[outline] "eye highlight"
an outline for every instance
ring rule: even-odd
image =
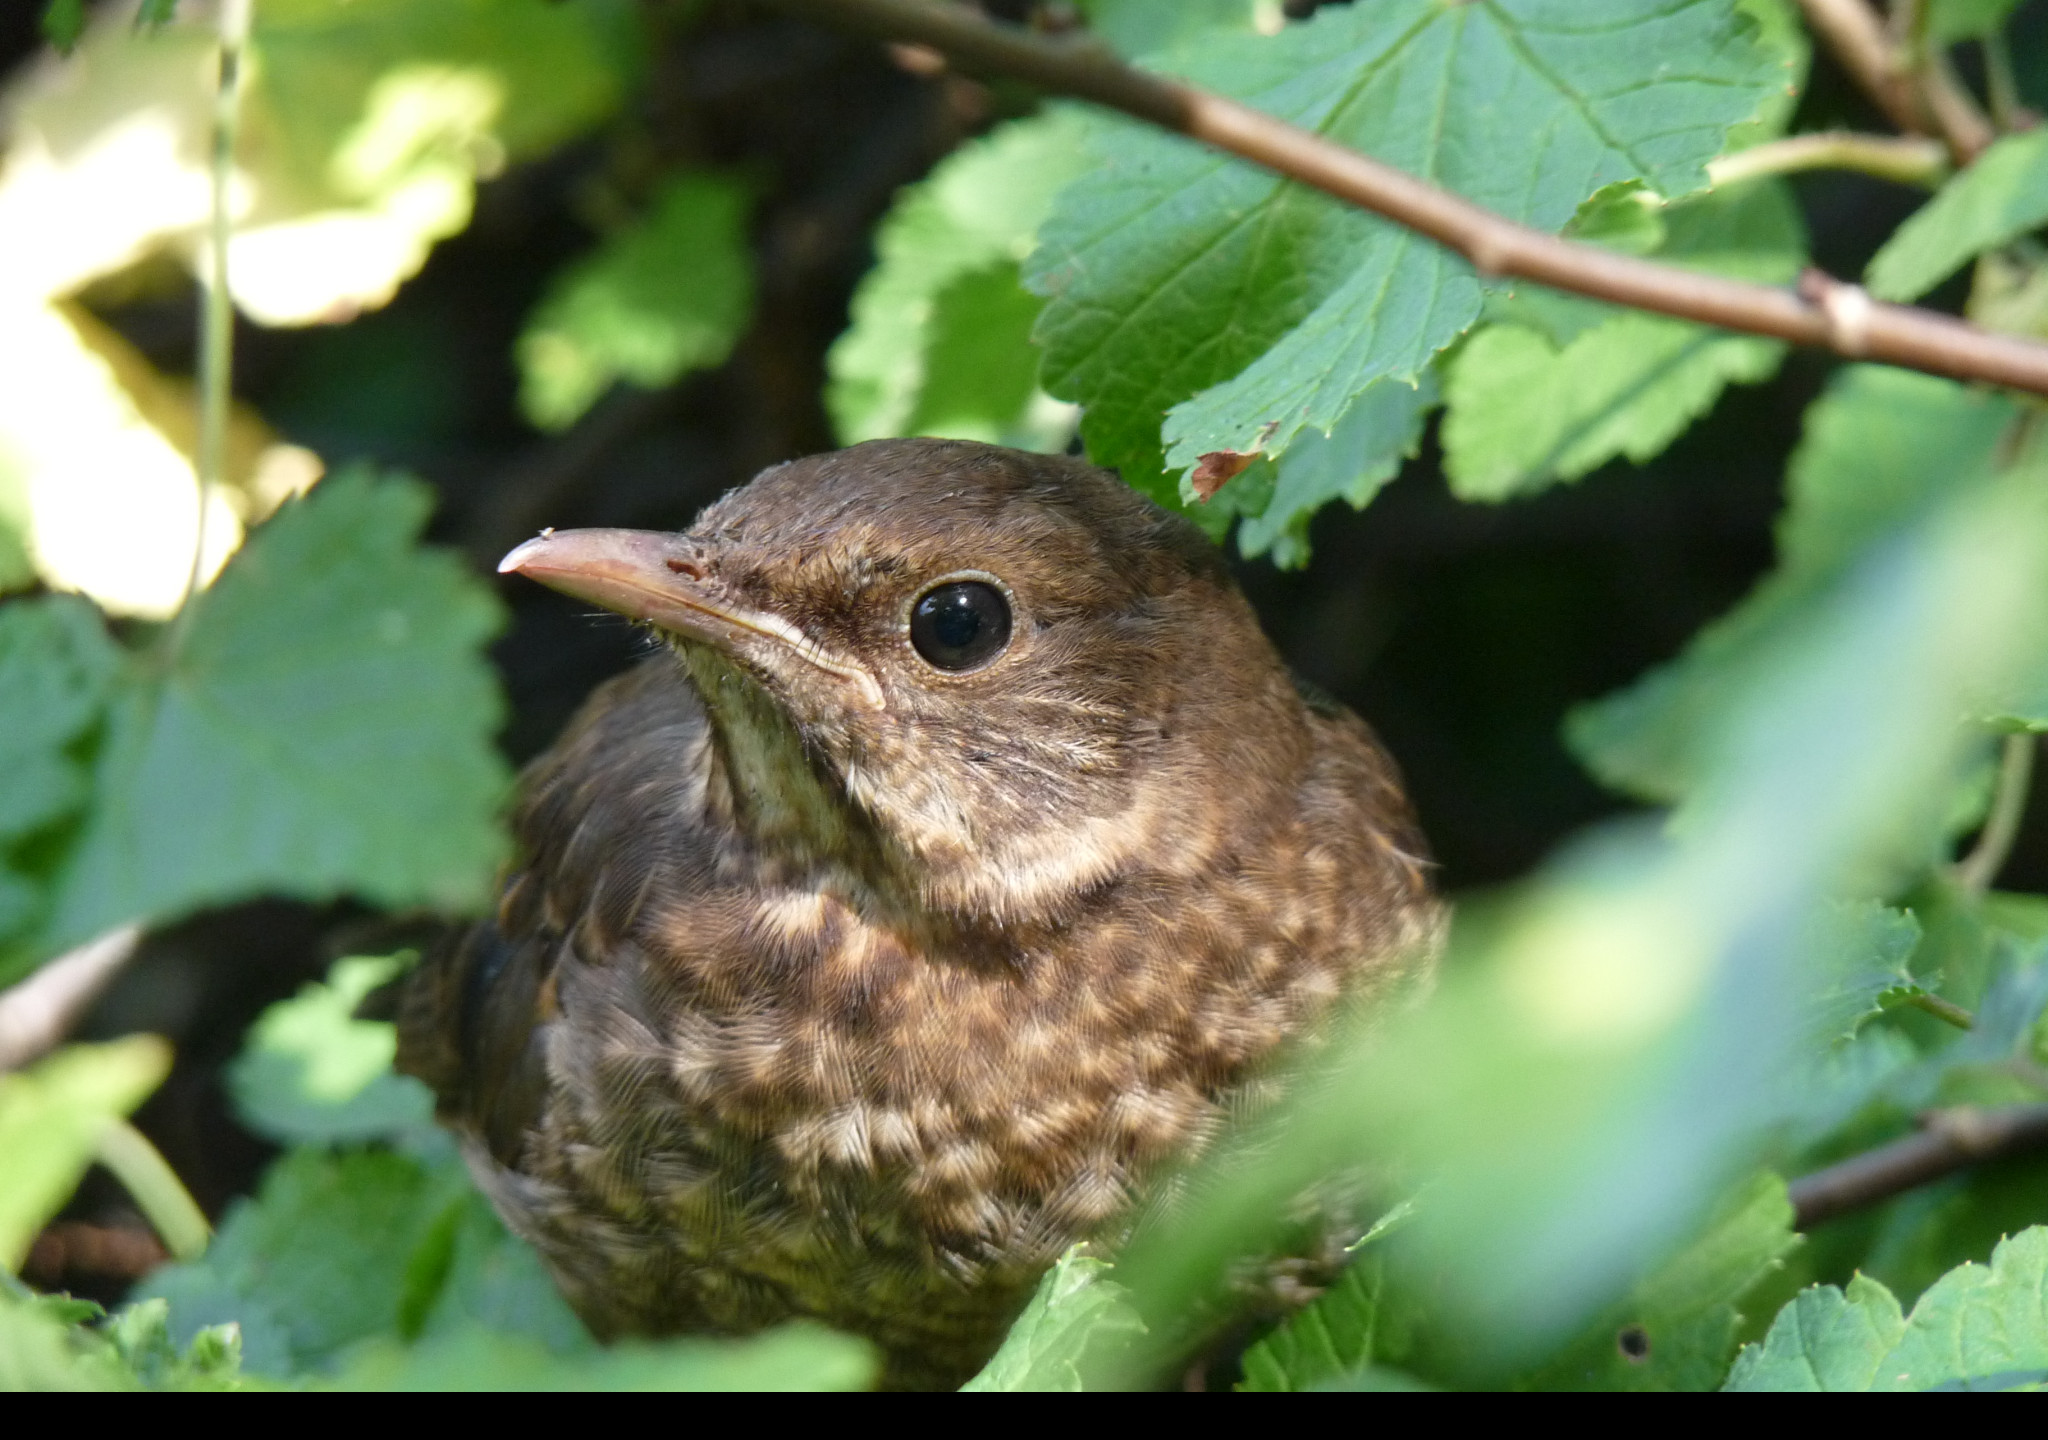
[[[974,579],[941,583],[918,599],[912,609],[909,626],[911,643],[921,657],[938,670],[954,673],[969,671],[990,661],[1007,646],[1013,627],[1008,601],[997,587]]]

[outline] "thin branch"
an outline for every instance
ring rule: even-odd
[[[2019,91],[2008,41],[2002,30],[1992,30],[1980,42],[1985,68],[1989,101],[1993,120],[1999,130],[2012,131],[2025,127],[2033,117],[2027,116]]]
[[[1997,129],[1957,74],[1945,50],[1931,49],[1922,52],[1916,72],[1921,93],[1939,131],[1959,165],[1967,165],[1997,138]]]
[[[221,0],[218,13],[218,70],[215,90],[210,169],[210,225],[207,272],[200,316],[199,357],[200,408],[196,464],[197,515],[191,563],[169,640],[173,651],[181,645],[204,573],[206,516],[209,497],[224,483],[232,392],[233,305],[228,280],[228,251],[231,234],[231,191],[245,58],[253,0]]]
[[[27,978],[0,993],[0,1071],[14,1070],[30,1063],[60,1044],[136,951],[142,931],[132,924],[113,931],[49,962]]]
[[[1845,131],[1830,131],[1801,134],[1761,144],[1713,160],[1708,167],[1709,178],[1716,187],[1759,177],[1822,169],[1854,171],[1901,183],[1932,188],[1950,174],[1949,154],[1939,142],[1925,137],[1879,135]]]
[[[2027,1104],[1985,1109],[1967,1106],[1931,1112],[1922,1118],[1922,1131],[1796,1180],[1787,1188],[1795,1211],[1795,1228],[1806,1230],[1839,1215],[1872,1205],[1971,1166],[2048,1145],[2048,1104]]]
[[[2026,810],[2038,739],[2033,733],[2018,733],[2007,736],[2003,744],[1999,771],[1989,813],[1973,850],[1955,866],[1954,879],[1967,894],[1980,897],[1991,887],[2009,855]]]
[[[1959,379],[1987,382],[2048,396],[2048,345],[1985,331],[1931,311],[1876,302],[1859,288],[1809,270],[1796,292],[1690,271],[1565,240],[1514,222],[1411,175],[1229,99],[1129,67],[1097,44],[1040,37],[991,23],[962,8],[909,0],[777,0],[786,10],[883,38],[929,45],[964,70],[1012,76],[1046,90],[1101,104],[1205,143],[1394,221],[1466,257],[1483,275],[1516,277],[1630,307]]]
[[[1897,53],[1882,21],[1863,0],[1799,0],[1806,21],[1856,83],[1898,129],[1908,134],[1923,134],[1928,128],[1912,93],[1903,66],[1897,63]]]

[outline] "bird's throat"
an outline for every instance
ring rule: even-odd
[[[878,843],[870,820],[850,799],[825,759],[807,744],[788,714],[759,680],[719,650],[701,643],[681,642],[675,647],[705,706],[714,736],[716,770],[709,788],[709,802],[756,845],[796,863],[842,867],[860,875],[872,874],[879,862]]]

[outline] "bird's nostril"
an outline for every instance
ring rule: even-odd
[[[704,578],[704,572],[701,566],[691,560],[676,558],[670,558],[664,563],[671,572],[685,576],[693,580],[700,580]]]

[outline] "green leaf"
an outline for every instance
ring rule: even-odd
[[[0,1271],[0,1393],[71,1391],[76,1392],[133,1390],[141,1387],[108,1343],[67,1310],[70,1302],[32,1295]]]
[[[692,371],[721,365],[745,327],[753,303],[753,274],[746,234],[748,194],[738,182],[705,173],[684,173],[667,180],[642,219],[616,233],[553,280],[522,331],[516,350],[522,377],[519,403],[528,418],[543,429],[559,430],[576,421],[613,383],[623,380],[645,389],[659,388]]]
[[[1902,1323],[1897,1300],[1879,1283],[1859,1276],[1846,1295],[1830,1286],[1804,1292],[1782,1310],[1762,1345],[1746,1347],[1729,1379],[1729,1390],[1846,1390],[1911,1391],[1935,1389],[1990,1390],[2037,1387],[2048,1378],[2048,1227],[2036,1226],[1998,1244],[1988,1267],[1970,1262],[1951,1271],[1927,1291]]]
[[[170,1340],[168,1305],[159,1298],[131,1304],[107,1318],[99,1329],[129,1371],[150,1390],[214,1391],[246,1388],[240,1374],[241,1342],[238,1328],[232,1325],[211,1326],[196,1333],[182,1350]]]
[[[1244,1378],[1239,1389],[1258,1392],[1302,1391],[1320,1388],[1368,1368],[1375,1358],[1374,1341],[1385,1278],[1383,1261],[1377,1253],[1367,1253],[1351,1263],[1325,1293],[1247,1351],[1243,1360]]]
[[[240,1324],[247,1369],[276,1378],[331,1364],[339,1351],[357,1341],[398,1330],[413,1259],[469,1188],[453,1158],[433,1166],[409,1155],[379,1151],[328,1152],[302,1148],[288,1153],[267,1171],[255,1196],[234,1202],[202,1261],[159,1269],[140,1283],[135,1298],[168,1300],[174,1337],[184,1340],[210,1324]]]
[[[873,1350],[861,1341],[811,1325],[789,1325],[744,1340],[631,1341],[573,1356],[552,1355],[531,1340],[475,1330],[405,1348],[387,1340],[364,1348],[336,1378],[335,1389],[385,1391],[443,1391],[447,1390],[745,1392],[845,1391],[869,1388],[877,1369]]]
[[[96,722],[120,667],[121,655],[89,605],[73,597],[47,597],[16,602],[0,608],[0,778],[0,846],[20,838],[78,810],[88,794],[86,772],[69,750]]]
[[[1033,1297],[985,1368],[961,1387],[967,1391],[1080,1391],[1092,1365],[1109,1361],[1146,1329],[1121,1286],[1109,1278],[1113,1267],[1076,1249],[1070,1249],[1042,1279]]]
[[[136,655],[116,692],[96,769],[94,802],[75,851],[61,864],[43,947],[52,953],[133,918],[168,919],[196,907],[269,891],[318,898],[353,893],[380,905],[472,906],[483,901],[503,843],[494,817],[507,774],[490,741],[501,713],[496,684],[480,650],[500,624],[496,601],[451,555],[414,546],[431,501],[424,487],[356,472],[331,477],[308,498],[285,506],[200,597],[182,648],[162,671],[154,654]]]
[[[108,1122],[127,1115],[161,1084],[170,1069],[170,1048],[156,1036],[136,1036],[104,1044],[67,1046],[28,1070],[0,1074],[0,1155],[5,1157],[5,1183],[0,1185],[0,1268],[17,1271],[37,1233],[70,1197],[87,1168]]]
[[[486,1197],[472,1190],[456,1209],[443,1215],[445,1250],[435,1254],[415,1254],[407,1269],[413,1284],[409,1310],[401,1316],[401,1333],[431,1340],[479,1330],[526,1339],[557,1355],[594,1349],[595,1341],[562,1297],[535,1249],[507,1229]]]
[[[61,52],[69,52],[77,43],[84,31],[87,19],[83,0],[46,0],[41,20],[41,29],[45,40]]]
[[[1374,380],[1412,382],[1479,313],[1481,284],[1463,262],[1391,224],[1150,127],[1108,120],[1091,124],[1092,167],[1061,194],[1025,277],[1049,302],[1039,327],[1048,390],[1086,406],[1083,429],[1091,454],[1164,503],[1180,498],[1165,468],[1184,469],[1210,451],[1283,453],[1305,429],[1328,433]],[[1590,27],[1568,0],[1508,0],[1481,6],[1425,0],[1376,0],[1375,4],[1328,8],[1266,40],[1224,35],[1177,54],[1174,68],[1261,109],[1443,185],[1523,222],[1554,230],[1602,186],[1639,178],[1667,196],[1693,192],[1732,125],[1753,115],[1780,79],[1777,66],[1725,0],[1618,0]],[[1161,455],[1160,416],[1166,412],[1171,455]],[[1541,136],[1540,162],[1531,163],[1531,136]]]
[[[1869,290],[1879,298],[1903,302],[1918,298],[1976,255],[2007,243],[2048,221],[2048,132],[2037,129],[1995,140],[1971,165],[1943,185],[1930,202],[1904,222],[1872,259],[1865,275]]]
[[[2019,0],[1926,0],[1925,38],[1936,44],[1947,45],[1965,40],[1980,39],[2002,30]]]
[[[2017,412],[2010,400],[1950,382],[1880,367],[1858,366],[1842,370],[1808,413],[1804,437],[1788,472],[1788,506],[1779,528],[1780,566],[1739,607],[1701,632],[1682,656],[1615,694],[1571,713],[1565,737],[1582,762],[1609,786],[1653,800],[1673,802],[1694,788],[1706,746],[1725,724],[1730,700],[1769,663],[1775,647],[1815,594],[1840,575],[1857,556],[1960,485],[1991,470],[2001,437]]]
[[[372,990],[394,977],[402,967],[397,959],[353,958],[336,962],[325,984],[307,984],[295,998],[269,1006],[252,1027],[243,1050],[227,1071],[227,1084],[240,1118],[257,1132],[282,1142],[330,1142],[403,1137],[432,1125],[433,1098],[420,1081],[391,1071],[397,1045],[394,1025],[354,1019],[355,1008]]]
[[[1661,452],[1715,402],[1728,383],[1756,383],[1775,373],[1785,346],[1641,312],[1617,312],[1561,345],[1535,329],[1495,324],[1473,336],[1449,361],[1443,440],[1447,473],[1454,491],[1467,500],[1498,500],[1538,490],[1555,480],[1577,478],[1620,455],[1640,464]],[[1804,262],[1804,235],[1788,189],[1779,181],[1722,190],[1669,209],[1657,258],[1690,268],[1768,283],[1789,282]]]
[[[924,182],[906,188],[876,234],[877,263],[854,294],[851,325],[828,354],[827,405],[842,443],[899,435],[930,434],[1060,448],[1072,424],[1036,387],[1038,354],[1029,337],[1041,303],[1021,286],[1018,273],[1059,188],[1085,169],[1080,113],[1057,107],[1040,116],[1004,125],[947,157]]]
[[[1807,942],[1815,984],[1806,1004],[1805,1031],[1815,1043],[1826,1044],[1851,1038],[1863,1024],[1886,1008],[1883,997],[1900,988],[1915,985],[1907,965],[1921,937],[1920,925],[1912,915],[1871,901],[1835,902],[1824,909],[1819,926]]]
[[[1744,1346],[1723,1388],[1732,1391],[1868,1391],[1874,1388],[1881,1367],[1902,1336],[1907,1324],[1896,1299],[1884,1286],[1861,1275],[1852,1279],[1846,1292],[1829,1285],[1800,1291],[1779,1313],[1763,1343]]]
[[[1397,474],[1403,460],[1412,456],[1420,445],[1424,423],[1439,393],[1432,373],[1413,386],[1396,381],[1377,381],[1360,394],[1330,435],[1306,434],[1276,463],[1262,466],[1272,474],[1270,497],[1255,514],[1245,514],[1238,531],[1238,547],[1247,558],[1270,553],[1275,564],[1287,569],[1305,564],[1309,555],[1308,525],[1320,507],[1340,498],[1361,509]],[[1245,475],[1228,485],[1217,499],[1228,504],[1253,476]]]
[[[1782,1180],[1766,1174],[1755,1179],[1698,1238],[1639,1284],[1628,1299],[1589,1329],[1588,1334],[1526,1382],[1533,1388],[1644,1391],[1713,1389],[1721,1383],[1736,1352],[1742,1298],[1778,1269],[1801,1241],[1792,1229],[1793,1214]]]

